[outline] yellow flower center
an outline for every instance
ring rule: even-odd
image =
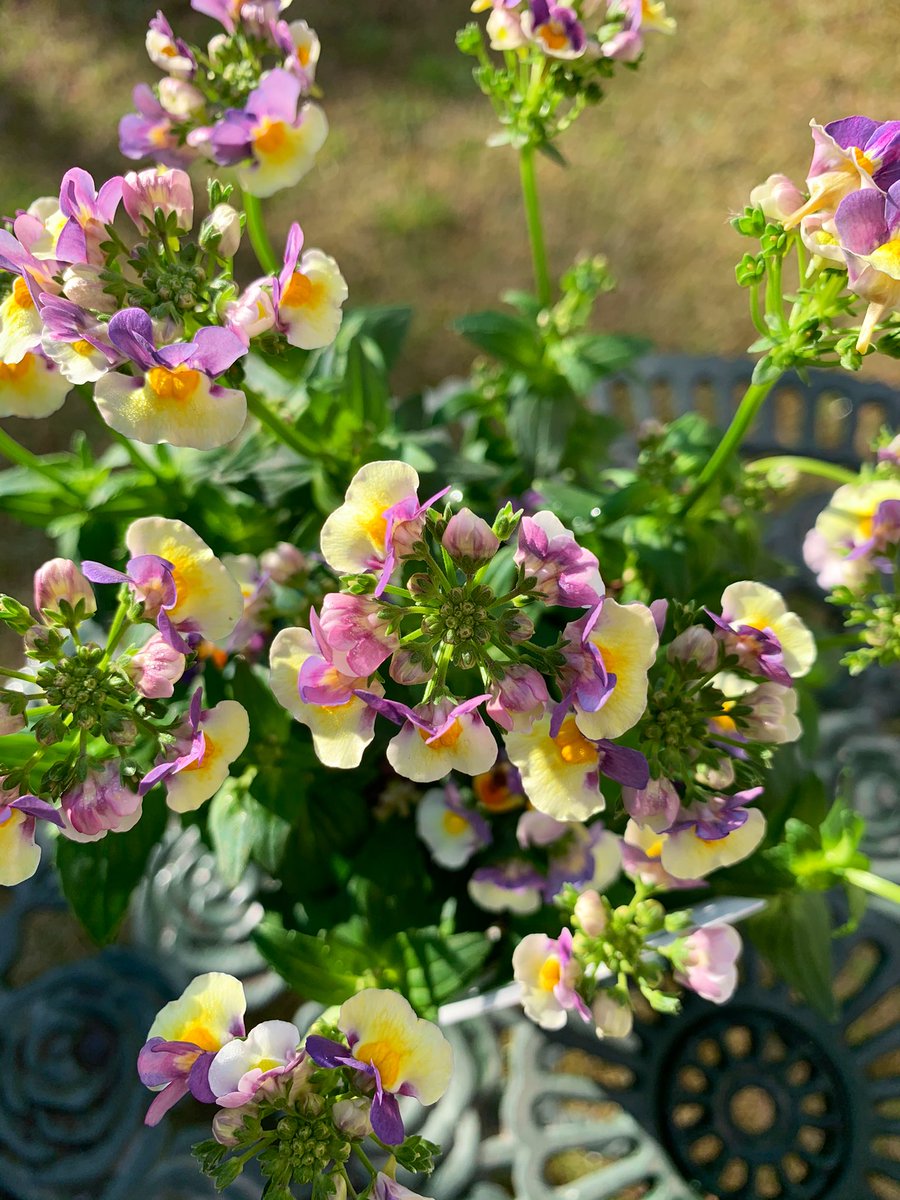
[[[724,733],[729,734],[736,732],[737,728],[734,719],[728,715],[729,710],[735,706],[735,701],[731,700],[727,700],[723,702],[723,709],[722,713],[712,718],[711,723]]]
[[[900,274],[900,239],[893,239],[876,248],[868,257],[869,262],[877,269],[889,274],[895,278]]]
[[[292,275],[287,287],[282,291],[281,304],[288,307],[316,309],[320,305],[324,289],[324,285],[320,282],[315,282],[303,273],[296,272]]]
[[[580,765],[597,762],[598,757],[597,748],[578,730],[574,717],[567,717],[558,733],[553,739],[562,760],[568,765]]]
[[[857,166],[871,175],[877,170],[877,164],[870,158],[858,147],[854,146],[849,150]]]
[[[190,399],[200,384],[200,373],[181,364],[173,369],[162,367],[154,367],[147,372],[147,381],[151,389],[159,399],[182,401]]]
[[[80,356],[85,357],[90,357],[93,353],[95,348],[90,342],[80,339],[71,343],[71,347],[74,352]]]
[[[568,39],[566,35],[564,26],[558,21],[551,21],[541,27],[540,36],[547,48],[553,50],[559,50],[565,48],[568,43]]]
[[[217,1051],[222,1047],[219,1040],[202,1020],[195,1020],[184,1027],[179,1036],[176,1040],[190,1043],[199,1047],[205,1051]]]
[[[255,1067],[263,1072],[266,1072],[275,1068],[284,1065],[279,1060],[272,1058],[264,1058],[256,1061],[254,1065]]]
[[[5,383],[16,383],[22,380],[27,374],[32,367],[34,355],[29,354],[25,354],[21,361],[14,363],[7,363],[0,361],[0,382]]]
[[[444,814],[442,819],[443,827],[446,833],[451,836],[456,837],[463,835],[469,827],[469,823],[464,816],[451,810],[447,810]]]
[[[462,724],[457,718],[440,736],[430,743],[430,749],[450,749],[454,747],[458,741],[462,733]],[[427,741],[432,735],[426,731],[420,729],[418,732],[423,741]]]
[[[263,154],[269,156],[283,155],[288,147],[287,128],[285,122],[265,117],[253,132],[253,138],[254,148]]]
[[[149,129],[148,138],[151,145],[157,148],[164,148],[168,144],[170,129],[170,124],[166,119]]]
[[[191,763],[183,769],[188,771],[192,771],[206,768],[212,758],[214,758],[217,752],[217,748],[215,744],[208,734],[204,733],[204,751],[202,761],[195,761]]]
[[[161,52],[162,56],[173,58],[178,56],[178,50],[173,44],[169,43],[162,47]]]
[[[378,1070],[383,1088],[389,1091],[393,1090],[399,1081],[401,1062],[401,1053],[387,1041],[376,1041],[358,1046],[354,1051],[354,1056],[358,1061],[370,1064]]]
[[[12,293],[14,304],[22,309],[31,309],[35,307],[34,301],[30,292],[23,278],[19,276],[15,280],[13,284]]]
[[[663,842],[662,838],[657,838],[645,851],[647,857],[654,860],[658,860],[661,856],[663,846]]]
[[[311,55],[310,48],[309,46],[304,44],[297,47],[297,55],[300,65],[305,68],[309,63]]]
[[[543,964],[540,969],[538,979],[538,985],[542,991],[551,992],[559,984],[561,977],[561,965],[559,959],[554,956],[550,956]]]

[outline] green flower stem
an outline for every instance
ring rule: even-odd
[[[747,390],[730,425],[716,449],[700,473],[699,477],[682,510],[685,515],[690,512],[704,495],[737,450],[753,423],[761,407],[777,379],[771,379],[764,383],[751,384]]]
[[[317,447],[276,414],[261,397],[249,390],[245,389],[248,408],[251,413],[274,434],[276,438],[305,459],[317,456]]]
[[[353,1151],[373,1177],[378,1173],[376,1169],[365,1152],[359,1144],[354,1143],[352,1147]]]
[[[537,295],[543,307],[549,307],[552,300],[552,291],[542,222],[535,167],[535,148],[531,145],[524,145],[519,152],[520,177],[530,244]]]
[[[31,675],[10,668],[0,667],[0,676],[16,679],[31,683],[35,683],[35,677]]]
[[[747,469],[756,472],[766,472],[783,467],[804,474],[828,479],[841,484],[855,483],[859,479],[857,474],[838,465],[821,460],[802,456],[785,455],[768,457],[753,461],[747,464]]]
[[[751,317],[754,325],[757,331],[764,336],[769,336],[769,330],[762,315],[760,303],[760,284],[757,282],[751,286],[749,290],[750,296],[750,303]]]
[[[108,665],[117,646],[129,626],[128,614],[131,604],[127,589],[123,588],[119,603],[110,628],[106,648],[99,667],[103,668]]]
[[[0,454],[14,464],[31,470],[43,476],[68,493],[81,505],[83,498],[80,493],[51,466],[44,462],[41,458],[25,448],[4,430],[0,427]]]
[[[262,210],[259,198],[243,191],[242,196],[243,206],[246,218],[246,226],[252,247],[259,263],[265,273],[270,274],[277,274],[280,267],[266,230],[262,214]]]
[[[900,907],[900,886],[869,871],[853,868],[846,868],[843,873],[843,877],[846,882],[894,904]]]

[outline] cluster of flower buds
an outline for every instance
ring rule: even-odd
[[[323,109],[311,100],[320,50],[319,38],[304,20],[289,22],[281,16],[291,0],[192,0],[192,7],[218,21],[221,27],[205,48],[189,44],[177,36],[161,11],[151,20],[145,43],[151,62],[166,74],[155,87],[137,85],[133,97],[137,112],[123,117],[119,131],[121,152],[130,159],[150,158],[169,166],[186,166],[199,155],[222,166],[237,167],[241,188],[260,198],[294,185],[309,171],[329,132]]]
[[[0,621],[24,639],[25,669],[0,668],[3,736],[30,731],[28,740],[0,738],[0,844],[0,884],[13,885],[35,873],[40,856],[34,820],[49,820],[73,841],[92,841],[131,829],[141,817],[144,796],[157,784],[164,784],[168,806],[175,812],[193,811],[215,794],[246,747],[249,735],[248,713],[233,699],[203,708],[201,686],[173,701],[178,683],[186,690],[198,659],[257,649],[277,584],[291,582],[306,567],[299,553],[285,544],[268,553],[249,579],[239,579],[192,529],[180,521],[151,516],[131,523],[125,538],[130,557],[124,572],[98,563],[51,559],[35,575],[34,612],[7,596],[0,599]],[[91,620],[97,608],[92,584],[120,586],[119,602],[105,638]],[[233,566],[248,569],[251,565],[241,558]]]
[[[895,583],[900,564],[900,437],[885,431],[876,446],[877,462],[863,467],[857,479],[839,486],[807,535],[804,544],[805,561],[833,602],[846,610],[846,625],[859,629],[862,645],[850,651],[843,661],[856,674],[874,662],[888,666],[900,662],[900,604]]]
[[[247,412],[245,390],[216,382],[221,375],[240,385],[239,363],[256,338],[272,351],[290,345],[309,350],[329,345],[338,332],[347,286],[334,260],[317,249],[303,251],[303,234],[296,223],[289,233],[281,272],[255,280],[241,293],[233,279],[233,257],[239,245],[243,216],[228,203],[231,189],[210,181],[210,213],[195,232],[193,185],[184,170],[153,168],[108,180],[97,190],[90,174],[76,167],[65,173],[58,197],[41,197],[0,233],[0,415],[40,418],[58,411],[73,385],[92,385],[100,415],[116,432],[140,442],[208,449],[230,442],[243,430]]]
[[[166,1005],[154,1021],[137,1063],[141,1081],[157,1094],[147,1114],[146,1123],[153,1126],[185,1095],[219,1107],[212,1121],[213,1138],[193,1148],[202,1168],[222,1190],[236,1179],[251,1158],[256,1158],[267,1183],[266,1196],[290,1200],[292,1185],[317,1183],[316,1195],[346,1197],[354,1177],[358,1185],[351,1193],[393,1200],[418,1199],[394,1179],[397,1164],[414,1172],[430,1171],[439,1148],[420,1137],[406,1135],[397,1096],[412,1096],[424,1105],[434,1104],[446,1091],[452,1072],[452,1049],[436,1025],[417,1017],[408,1002],[395,992],[375,989],[362,990],[343,1004],[331,1025],[325,1016],[308,1036],[284,1020],[266,1020],[245,1032],[246,999],[240,982],[227,974],[213,973],[197,977],[179,998]],[[371,1161],[387,1157],[379,1171]],[[330,1179],[331,1192],[322,1186]]]
[[[729,925],[713,925],[687,932],[691,920],[687,913],[666,914],[661,904],[639,889],[630,904],[614,907],[592,888],[578,895],[566,894],[561,901],[572,923],[555,938],[539,933],[527,934],[519,943],[513,955],[514,976],[520,985],[525,1014],[544,1029],[560,1029],[573,1013],[587,1023],[592,1023],[599,1037],[628,1037],[634,1025],[633,987],[656,1012],[675,1014],[681,1008],[677,985],[719,1005],[731,998],[737,983],[737,963],[742,947],[740,935]]]

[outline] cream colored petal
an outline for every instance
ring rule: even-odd
[[[334,571],[351,573],[367,570],[372,561],[384,561],[386,520],[383,515],[387,509],[416,493],[419,481],[417,472],[406,464],[395,460],[368,463],[356,473],[347,490],[344,503],[327,518],[322,528],[320,545],[324,559]]]
[[[213,972],[196,977],[177,1000],[172,1001],[159,1012],[148,1033],[147,1039],[160,1037],[167,1041],[192,1041],[203,1049],[216,1050],[239,1034],[246,1009],[246,1000],[243,987],[239,980],[225,973]]]
[[[615,687],[601,709],[593,713],[577,711],[577,726],[586,737],[596,740],[617,738],[635,725],[646,709],[648,684],[647,673],[655,661],[659,642],[654,618],[649,608],[640,604],[621,604],[608,597],[604,602],[601,614],[590,636],[591,642],[599,648],[609,673],[617,675]]]
[[[605,807],[605,799],[599,788],[589,781],[589,777],[598,771],[598,756],[587,762],[566,763],[556,743],[549,735],[549,717],[535,723],[530,731],[516,730],[507,733],[504,739],[508,756],[519,772],[526,795],[536,809],[561,821],[574,820],[582,821]]]
[[[53,414],[61,408],[70,390],[72,385],[40,355],[28,353],[14,363],[6,363],[0,360],[0,417],[14,416],[31,419],[41,419]]]
[[[6,820],[0,823],[0,886],[14,886],[32,877],[38,868],[41,856],[40,846],[36,844],[33,835],[27,832],[28,817],[17,809],[11,809]]]
[[[726,620],[734,624],[749,624],[756,628],[772,627],[775,620],[782,616],[787,611],[785,601],[779,592],[767,585],[752,581],[740,581],[727,586],[722,596],[722,612]]]
[[[246,399],[242,391],[212,386],[206,377],[201,375],[196,391],[188,398],[161,399],[147,384],[116,372],[112,372],[97,381],[95,388],[95,400],[102,417],[112,428],[128,437],[146,444],[167,444],[204,450],[219,447],[233,440],[241,431],[246,419]]]
[[[20,304],[17,299],[17,288],[0,303],[0,362],[18,363],[25,354],[36,348],[41,342],[43,327],[39,313],[29,294],[25,304]]]
[[[794,680],[808,674],[817,657],[816,643],[812,633],[799,616],[789,611],[777,619],[772,627],[773,632],[781,644],[785,668]]]
[[[314,165],[316,156],[324,143],[328,132],[328,124],[323,110],[317,104],[309,103],[303,107],[303,122],[299,126],[285,128],[285,142],[277,154],[265,154],[257,145],[253,148],[258,162],[252,167],[243,167],[238,170],[238,176],[241,187],[251,195],[263,198],[273,195],[277,191],[293,187]]]
[[[305,721],[305,712],[309,706],[299,697],[298,682],[300,669],[307,658],[318,653],[314,638],[308,629],[292,627],[280,631],[273,640],[270,652],[270,687],[278,702],[298,720]]]
[[[249,719],[246,710],[237,701],[225,700],[219,702],[203,720],[202,728],[207,738],[207,747],[203,762],[180,772],[166,780],[167,806],[174,811],[181,813],[195,810],[216,793],[228,776],[230,764],[241,755],[249,740]]]

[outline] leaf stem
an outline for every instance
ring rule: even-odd
[[[841,484],[855,483],[858,479],[858,474],[836,464],[809,457],[786,455],[778,455],[752,461],[747,464],[747,470],[757,472],[765,472],[782,467],[804,474],[828,479]]]
[[[46,463],[38,456],[29,451],[4,430],[0,427],[0,454],[12,463],[33,471],[43,476],[65,491],[81,505],[83,501],[83,497],[72,484],[62,477],[55,468]]]
[[[253,415],[274,434],[276,438],[305,459],[316,456],[316,447],[305,439],[297,430],[289,425],[271,409],[261,397],[252,391],[245,389],[248,408]]]
[[[259,198],[243,191],[242,196],[243,207],[246,217],[246,225],[251,244],[257,259],[264,272],[273,275],[278,273],[279,263],[266,230]]]
[[[900,886],[869,871],[855,868],[846,868],[843,872],[843,877],[846,882],[888,901],[900,907]]]
[[[527,144],[520,148],[519,155],[520,177],[536,287],[538,298],[544,308],[549,307],[552,301],[552,291],[542,221],[535,166],[535,149],[533,145]]]

